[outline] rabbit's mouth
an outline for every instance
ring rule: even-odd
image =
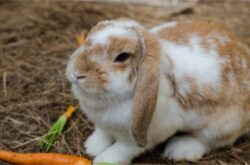
[[[90,99],[95,100],[101,100],[103,101],[112,99],[110,100],[112,100],[120,96],[118,96],[118,95],[112,92],[107,90],[108,89],[103,89],[87,88],[83,87],[78,84],[77,86],[77,84],[73,84],[73,86],[74,90],[79,91],[76,93],[82,93],[80,94]]]
[[[82,88],[81,89],[88,94],[93,95],[103,94],[107,94],[109,92],[104,89],[90,88],[86,88],[84,87]]]
[[[105,95],[109,93],[109,91],[102,86],[101,86],[97,83],[87,84],[89,83],[83,82],[79,82],[74,85],[78,86],[79,90],[82,90],[80,91],[87,95]]]

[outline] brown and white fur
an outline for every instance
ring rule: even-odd
[[[236,139],[250,130],[250,50],[235,35],[223,26],[211,21],[198,21],[176,22],[167,23],[149,30],[145,28],[136,21],[123,19],[100,22],[91,30],[86,39],[85,44],[74,53],[68,63],[66,74],[72,85],[72,91],[79,101],[82,109],[87,116],[94,124],[95,130],[85,143],[86,150],[89,155],[95,156],[94,162],[131,162],[133,158],[171,137],[179,131],[187,133],[183,135],[174,136],[166,146],[163,156],[176,160],[188,160],[193,161],[199,159],[214,148],[232,144]]]

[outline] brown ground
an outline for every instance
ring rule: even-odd
[[[154,8],[135,8],[134,5],[122,6],[107,4],[92,4],[81,2],[70,3],[65,1],[53,3],[45,2],[15,2],[11,1],[7,2],[0,1],[0,115],[0,148],[21,152],[38,152],[37,141],[47,130],[68,105],[76,105],[77,101],[72,95],[70,91],[70,87],[64,76],[66,60],[76,47],[75,40],[75,36],[82,31],[85,33],[97,22],[104,19],[125,16],[137,19],[146,25],[151,26],[161,22],[173,20],[188,20],[198,18],[208,18],[217,20],[225,24],[234,31],[250,46],[250,2],[240,2],[235,0],[230,2],[201,2],[192,9],[185,10],[168,16],[163,14],[166,10],[158,8],[157,12]],[[56,143],[52,151],[86,156],[82,146],[83,142],[90,133],[92,129],[91,125],[79,110],[69,122],[63,135]],[[250,136],[244,136],[233,146],[214,151],[196,163],[201,164],[250,164]],[[159,157],[164,146],[160,145],[156,150],[147,153],[135,160],[135,162],[148,162],[174,164],[193,164],[186,162],[175,162]],[[0,162],[0,164],[6,165],[7,163]]]

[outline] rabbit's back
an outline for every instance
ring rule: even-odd
[[[175,96],[182,105],[185,108],[207,104],[208,105],[214,105],[218,104],[222,105],[235,104],[241,106],[248,107],[245,109],[250,111],[249,107],[250,79],[250,52],[246,45],[241,42],[236,35],[222,25],[216,23],[212,21],[188,21],[178,23],[174,22],[165,24],[151,29],[152,32],[157,34],[162,42],[162,48],[164,52],[164,58],[169,62],[169,66],[166,72],[166,75],[174,85],[175,92]]]

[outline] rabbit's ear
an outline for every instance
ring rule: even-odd
[[[140,35],[141,41],[141,52],[138,58],[137,69],[137,79],[133,101],[133,112],[132,119],[130,125],[130,131],[132,138],[138,143],[136,144],[142,147],[147,145],[147,135],[150,123],[151,123],[152,116],[156,107],[158,90],[160,66],[160,48],[159,43],[156,37],[148,31],[144,30]]]

